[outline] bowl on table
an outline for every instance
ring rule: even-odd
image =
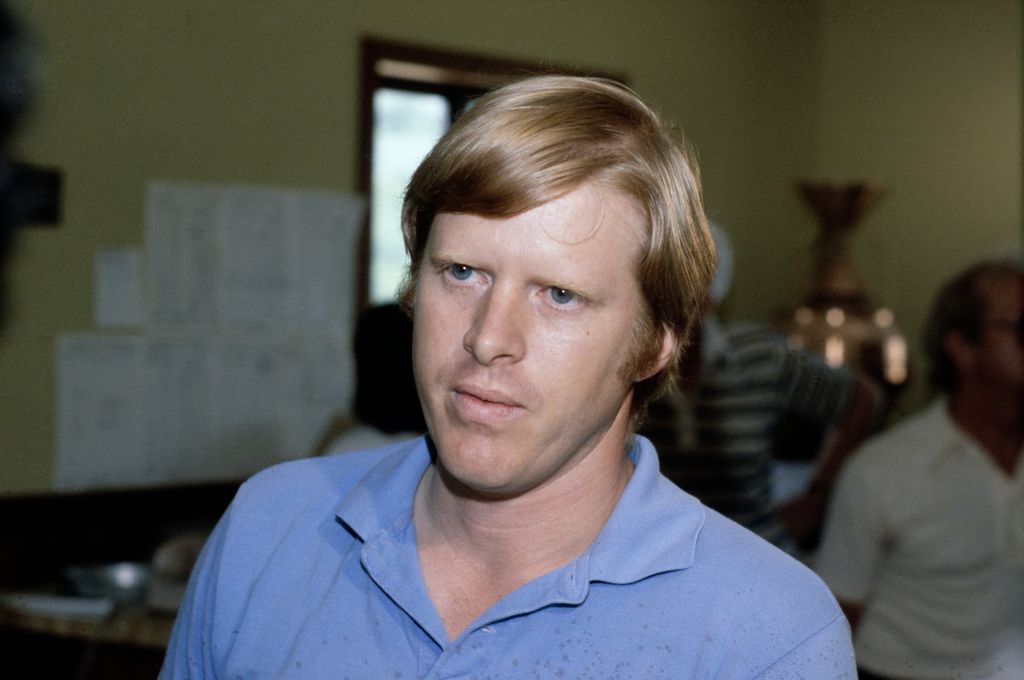
[[[152,571],[150,565],[144,563],[123,561],[96,565],[73,565],[64,570],[64,579],[70,593],[82,597],[105,598],[124,603],[133,602],[141,602],[145,597],[150,584]]]

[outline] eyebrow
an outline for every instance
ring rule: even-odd
[[[607,293],[601,293],[596,290],[593,284],[587,284],[575,279],[570,280],[560,275],[540,274],[542,275],[531,275],[527,281],[544,288],[562,289],[573,292],[582,300],[595,305],[599,305],[608,297]],[[424,253],[424,259],[428,265],[434,267],[446,263],[457,263],[485,271],[489,271],[486,265],[478,265],[473,257],[462,257],[457,253],[447,250],[438,250],[434,252],[428,251]]]

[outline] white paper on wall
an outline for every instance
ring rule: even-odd
[[[142,287],[142,332],[135,335],[80,334],[61,338],[57,348],[58,420],[57,488],[66,490],[241,479],[274,462],[309,455],[332,415],[349,409],[354,381],[351,348],[357,241],[365,207],[361,198],[328,192],[259,187],[158,183],[147,190]],[[122,325],[130,318],[128,280],[138,275],[138,253],[109,251],[97,257],[97,325]]]
[[[94,262],[95,295],[94,304],[94,323],[100,328],[133,327],[141,326],[143,322],[142,305],[140,297],[141,253],[135,248],[108,248],[99,250],[96,254]]]
[[[147,407],[145,415],[146,447],[124,461],[126,465],[132,465],[132,460],[139,461],[146,479],[174,482],[191,481],[206,477],[208,469],[219,455],[209,447],[214,436],[210,409],[215,397],[211,374],[211,352],[212,340],[211,336],[179,337],[148,336],[144,338],[145,399]]]
[[[208,330],[214,327],[216,320],[216,289],[220,256],[218,232],[221,220],[222,190],[212,186],[157,183],[150,186],[147,192],[145,206],[145,257],[148,285],[145,289],[149,322],[157,329],[186,328]]]
[[[284,433],[288,426],[288,395],[284,389],[290,372],[290,358],[284,341],[258,338],[221,338],[213,355],[212,369],[216,388],[216,397],[210,411],[215,427],[215,441],[210,442],[209,448],[218,452],[216,463],[209,471],[223,478],[241,474],[246,475],[275,462],[308,453],[307,449],[287,448]]]
[[[364,203],[359,197],[318,192],[306,192],[299,196],[293,196],[289,203],[289,277],[292,282],[290,306],[296,326],[322,329],[332,332],[339,332],[348,328],[355,316],[356,255],[359,235],[363,223]]]
[[[62,338],[58,344],[60,387],[57,487],[69,490],[240,479],[277,462],[308,455],[333,414],[348,409],[352,397],[353,367],[343,336],[272,338],[253,336],[172,335],[118,336],[81,334]]]
[[[231,188],[223,194],[222,221],[218,226],[222,257],[220,264],[218,286],[218,323],[222,328],[248,330],[281,329],[293,326],[288,303],[294,283],[290,278],[288,249],[289,233],[287,194],[270,189],[253,189]]]
[[[289,347],[290,369],[284,389],[288,395],[285,401],[289,410],[286,416],[287,427],[284,433],[285,450],[312,451],[333,416],[347,412],[354,398],[355,365],[351,350],[351,340],[348,334],[331,334],[293,341]]]
[[[163,183],[151,186],[147,197],[146,244],[153,326],[163,330],[184,327],[237,332],[327,329],[336,331],[349,326],[353,318],[357,241],[366,205],[360,197],[322,191],[281,189],[269,187],[182,185]]]
[[[121,465],[128,451],[143,451],[145,444],[145,423],[144,406],[145,380],[142,341],[137,337],[86,335],[63,336],[57,342],[57,446],[55,484],[61,490],[82,489],[114,484],[130,485],[142,482],[145,476],[141,469],[122,470]]]

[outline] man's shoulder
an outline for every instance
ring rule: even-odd
[[[695,610],[714,612],[715,621],[731,620],[735,623],[758,612],[770,612],[781,620],[789,620],[797,628],[814,628],[826,625],[841,613],[829,590],[817,575],[805,565],[751,531],[714,510],[704,507],[701,524],[693,549],[693,556],[687,566],[659,574],[637,589],[653,598],[688,602],[679,624],[688,625],[684,619],[693,616]]]
[[[742,665],[746,670],[757,669],[762,672],[781,659],[808,653],[813,645],[808,641],[835,634],[843,645],[850,645],[841,609],[825,583],[808,567],[734,522],[709,509],[697,542],[695,560],[690,567],[666,575],[653,597],[662,602],[678,602],[678,607],[659,609],[659,626],[676,631],[681,639],[694,630],[702,630],[708,653],[723,655],[722,663]]]
[[[808,598],[807,605],[817,603],[826,617],[833,617],[839,610],[828,589],[818,576],[804,564],[754,533],[715,511],[709,509],[698,542],[694,566],[702,576],[719,585],[716,596],[729,596],[730,592],[743,599],[773,603],[779,606],[793,605]],[[745,591],[729,591],[731,587],[746,585]],[[800,607],[806,613],[814,608]]]
[[[355,497],[381,514],[408,501],[395,494],[378,490],[395,477],[395,472],[416,448],[424,445],[421,438],[383,448],[290,461],[272,466],[254,475],[242,485],[222,518],[220,527],[224,543],[222,559],[228,560],[241,574],[265,564],[284,542],[289,545],[287,564],[296,559],[300,560],[323,545],[325,540],[336,546],[347,540],[348,532],[334,529],[338,523],[340,509]]]
[[[391,460],[396,460],[418,444],[416,439],[378,448],[288,461],[271,466],[255,474],[241,486],[233,504],[236,511],[264,508],[276,513],[283,508],[321,504],[333,507],[374,468]]]
[[[940,453],[942,444],[950,428],[944,414],[944,402],[938,401],[867,439],[848,463],[854,469],[860,467],[880,469],[896,466],[904,467],[916,463],[926,464],[929,460]]]

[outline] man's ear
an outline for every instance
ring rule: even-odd
[[[678,342],[675,333],[667,326],[663,325],[661,337],[661,345],[658,353],[647,370],[638,378],[638,382],[649,378],[655,375],[664,369],[670,362],[676,350]]]
[[[946,333],[943,340],[943,346],[950,360],[955,367],[958,373],[968,371],[974,365],[976,358],[977,346],[965,337],[961,331],[957,330],[953,330]]]

